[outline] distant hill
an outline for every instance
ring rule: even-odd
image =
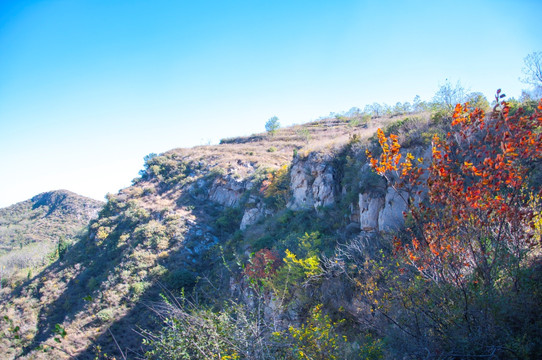
[[[88,223],[92,218],[96,217],[103,204],[99,201],[81,196],[66,190],[58,190],[39,194],[28,200],[0,209],[0,266],[3,270],[3,275],[11,273],[15,270],[39,265],[47,254],[52,251],[56,244],[61,240],[71,242],[76,236]]]

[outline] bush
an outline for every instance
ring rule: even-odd
[[[105,323],[110,321],[113,317],[113,310],[109,308],[105,309],[104,309],[98,312],[96,315],[100,320],[101,321]]]
[[[266,338],[270,330],[258,319],[262,314],[235,303],[227,304],[219,311],[215,312],[203,307],[197,307],[183,297],[175,302],[176,306],[170,305],[170,301],[155,309],[164,325],[159,332],[153,333],[145,330],[143,344],[147,350],[145,354],[146,359],[252,359],[256,360],[273,359],[276,352]]]
[[[372,306],[372,311],[382,313],[400,328],[399,332],[386,329],[389,335],[394,334],[393,344],[412,357],[466,358],[475,357],[514,358],[540,358],[542,354],[539,326],[542,322],[542,303],[532,295],[540,293],[540,283],[530,282],[529,277],[540,278],[539,252],[535,251],[541,239],[533,239],[539,205],[534,205],[529,184],[533,163],[542,160],[542,135],[540,128],[541,112],[526,116],[510,113],[508,103],[502,102],[498,110],[487,115],[481,110],[458,105],[454,112],[450,130],[443,140],[436,134],[432,140],[432,159],[425,168],[411,154],[401,155],[397,136],[378,131],[382,152],[379,159],[371,158],[372,167],[391,182],[395,178],[402,179],[394,186],[410,194],[408,204],[414,228],[408,241],[394,238],[394,249],[398,257],[392,260],[365,261],[357,281],[366,302]],[[428,189],[428,205],[413,200],[422,186]]]
[[[291,326],[288,329],[288,333],[275,333],[276,337],[291,344],[288,358],[301,360],[312,359],[316,360],[345,359],[348,357],[348,349],[346,336],[340,336],[337,331],[337,327],[341,325],[344,320],[333,322],[328,315],[322,314],[322,306],[321,304],[314,307],[305,323],[298,328]]]
[[[131,284],[130,285],[130,291],[136,298],[143,294],[147,287],[148,287],[148,283],[144,282],[136,282]]]
[[[215,225],[217,229],[222,236],[231,234],[238,230],[240,225],[243,214],[243,210],[239,207],[225,207],[215,221]]]
[[[282,208],[286,206],[289,196],[289,188],[290,178],[288,165],[285,165],[280,168],[272,172],[267,174],[267,179],[263,181],[260,190],[260,192],[264,194],[264,198],[267,205],[276,209]]]
[[[197,280],[195,276],[189,271],[185,269],[177,269],[167,274],[166,281],[168,288],[178,290],[185,288],[186,289],[190,289],[195,285]]]

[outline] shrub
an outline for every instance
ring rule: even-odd
[[[322,311],[322,304],[315,306],[312,310],[308,319],[298,328],[291,326],[288,329],[288,333],[275,333],[276,337],[283,341],[291,342],[289,358],[303,360],[312,359],[316,360],[345,359],[347,352],[347,340],[346,336],[340,336],[337,331],[337,327],[341,325],[344,320],[333,322],[328,315],[324,315]]]
[[[113,310],[109,308],[105,309],[104,309],[98,312],[96,315],[100,321],[104,322],[105,323],[110,321],[113,317]]]
[[[282,167],[272,172],[267,174],[267,179],[263,181],[260,190],[264,195],[267,204],[277,209],[285,207],[289,196],[289,181],[290,181],[288,165],[283,165]]]
[[[136,297],[138,297],[143,294],[147,287],[148,287],[148,283],[144,282],[137,282],[130,284],[130,292]]]
[[[86,287],[89,291],[93,291],[94,290],[98,287],[99,283],[97,279],[95,277],[91,277],[88,281],[86,285]]]
[[[225,207],[215,221],[215,225],[217,229],[222,236],[231,234],[238,230],[240,225],[243,214],[243,210],[239,207]]]
[[[184,297],[174,302],[176,306],[171,305],[169,300],[155,310],[162,321],[164,326],[156,333],[148,331],[143,332],[144,337],[143,344],[146,348],[145,359],[252,359],[256,360],[273,359],[276,352],[266,337],[269,331],[259,317],[262,314],[236,303],[226,304],[220,311],[214,312],[204,307],[197,307]]]
[[[168,287],[172,289],[179,290],[183,288],[187,289],[191,288],[195,285],[197,280],[195,276],[189,271],[185,269],[177,269],[167,274],[166,280]]]
[[[252,256],[245,268],[244,273],[250,278],[254,280],[268,279],[274,275],[280,265],[280,259],[276,253],[268,249],[261,249]]]

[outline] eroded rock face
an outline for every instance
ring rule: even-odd
[[[291,197],[287,205],[290,210],[305,210],[331,206],[336,202],[339,196],[340,182],[334,177],[333,159],[331,154],[312,153],[307,157],[294,159],[290,171],[290,185]],[[358,203],[351,207],[352,221],[359,224],[359,229],[363,231],[379,231],[388,232],[400,230],[404,223],[403,213],[407,211],[406,194],[400,195],[393,187],[389,187],[384,190],[374,191],[370,189],[364,193],[360,193]],[[215,179],[208,188],[208,199],[228,207],[244,206],[244,212],[240,226],[241,231],[274,213],[267,208],[261,198],[252,194],[246,204],[241,204],[242,195],[254,185],[249,180],[239,179],[230,174]]]
[[[388,187],[385,198],[385,202],[384,206],[379,213],[378,218],[379,230],[386,232],[399,230],[404,225],[404,217],[403,213],[407,211],[407,193],[400,193],[391,187]]]
[[[287,207],[293,210],[301,210],[329,206],[335,202],[338,185],[335,181],[331,164],[329,156],[323,156],[317,153],[312,153],[308,158],[304,159],[298,158],[294,160],[291,170],[291,181],[292,197]]]
[[[363,193],[365,194],[359,194],[359,211],[360,215],[359,217],[360,229],[364,231],[374,231],[379,229],[379,214],[384,207],[385,199],[379,196],[375,196],[371,194]]]
[[[241,230],[245,230],[249,226],[254,224],[265,217],[273,214],[273,211],[267,208],[263,202],[255,196],[251,196],[247,204],[248,205],[245,209],[241,222],[240,227]]]
[[[246,181],[234,179],[233,177],[218,177],[213,183],[209,191],[209,199],[222,205],[229,207],[234,207],[238,205],[242,195],[248,189],[248,185]]]
[[[406,201],[407,197],[407,193],[399,193],[391,187],[388,187],[385,196],[368,193],[359,194],[359,203],[360,215],[359,219],[360,225],[360,229],[364,231],[380,231],[387,232],[400,230],[404,224],[404,217],[403,213],[407,211],[407,205]]]

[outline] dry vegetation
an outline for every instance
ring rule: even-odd
[[[394,123],[402,121],[413,116],[409,114],[376,117],[365,121],[360,117],[342,117],[328,118],[304,124],[278,129],[274,135],[264,133],[256,134],[246,137],[222,139],[220,145],[212,146],[199,146],[187,149],[174,149],[164,154],[176,154],[184,161],[202,161],[207,163],[212,167],[228,170],[234,170],[240,177],[244,177],[255,168],[264,167],[277,168],[290,162],[295,151],[301,155],[316,151],[330,152],[339,149],[345,145],[354,134],[358,135],[362,140],[366,140],[373,136],[377,128],[385,128]],[[414,114],[420,121],[419,127],[427,126],[430,119],[430,114],[427,112]]]

